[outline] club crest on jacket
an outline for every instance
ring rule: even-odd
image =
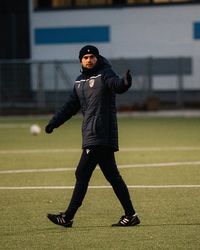
[[[94,85],[95,80],[94,79],[90,79],[89,82],[89,86],[92,88]]]

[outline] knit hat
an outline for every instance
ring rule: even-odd
[[[85,46],[81,49],[79,53],[79,57],[80,61],[82,60],[83,56],[87,54],[92,54],[96,56],[94,57],[98,57],[99,55],[99,51],[95,46],[91,45],[87,45]]]

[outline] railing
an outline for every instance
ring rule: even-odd
[[[113,68],[121,77],[127,69],[130,69],[133,75],[133,85],[129,91],[123,95],[117,96],[117,108],[123,110],[171,108],[200,107],[200,58],[148,58],[126,59],[119,59],[111,60]],[[73,87],[74,81],[80,72],[80,65],[78,61],[41,61],[19,60],[12,61],[8,60],[0,61],[0,114],[6,114],[29,113],[44,113],[54,111],[67,100],[70,92]]]

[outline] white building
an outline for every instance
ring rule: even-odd
[[[97,46],[102,54],[111,60],[118,63],[123,60],[125,66],[129,66],[134,61],[134,65],[139,65],[139,69],[133,65],[136,70],[136,74],[139,81],[144,72],[140,73],[140,68],[144,66],[144,61],[141,65],[141,59],[151,58],[151,70],[150,74],[151,88],[155,91],[183,89],[189,91],[200,91],[200,4],[143,5],[135,6],[134,5],[104,8],[94,8],[51,10],[39,10],[35,11],[31,0],[30,1],[31,51],[31,58],[34,60],[74,60],[78,63],[78,53],[81,47],[87,44],[92,44]],[[180,69],[177,63],[178,58],[183,58]],[[68,72],[73,79],[76,73]]]

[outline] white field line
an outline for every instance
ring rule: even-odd
[[[141,189],[162,189],[179,188],[200,188],[200,185],[128,185],[128,188]],[[74,186],[28,186],[18,187],[14,186],[12,187],[0,187],[0,190],[34,190],[41,189],[45,190],[60,189],[74,189]],[[108,185],[106,186],[89,186],[89,189],[109,189],[112,187]]]
[[[23,149],[21,150],[0,150],[0,154],[27,154],[44,153],[64,153],[62,152],[68,153],[79,152],[82,150],[78,149],[35,149],[25,150],[27,149],[23,150]]]
[[[136,152],[151,151],[149,152],[154,151],[196,151],[200,150],[200,147],[191,147],[182,146],[178,147],[149,147],[133,148],[121,148],[120,151],[129,152]]]
[[[27,149],[9,150],[0,150],[0,154],[25,154],[30,153],[28,154],[43,153],[64,153],[62,152],[68,153],[72,153],[81,152],[81,149],[74,148],[67,149],[61,148],[59,149]],[[123,152],[143,152],[170,151],[199,151],[200,149],[200,147],[187,147],[184,146],[180,147],[150,147],[132,148],[120,148],[120,151]]]
[[[165,167],[176,166],[193,165],[200,165],[200,161],[187,161],[189,162],[185,161],[187,162],[170,162],[158,163],[154,163],[138,164],[133,164],[119,165],[120,170],[121,169],[126,168],[138,168],[142,167],[140,168],[149,167]]]
[[[48,168],[46,169],[26,169],[10,170],[4,170],[0,171],[0,174],[6,174],[21,173],[32,173],[47,172],[58,172],[69,171],[73,171],[76,169],[74,168]]]
[[[19,124],[15,123],[17,124],[14,123],[10,124],[5,124],[7,123],[3,124],[4,123],[1,124],[0,125],[0,129],[9,129],[20,128],[24,128],[22,129],[27,128],[28,128],[32,125],[31,124],[25,123],[21,124],[23,123]]]
[[[189,161],[187,162],[172,162],[156,163],[138,164],[132,164],[122,165],[118,165],[119,170],[120,169],[133,168],[137,168],[156,167],[172,167],[176,166],[195,165],[200,165],[200,161]],[[49,168],[45,169],[27,169],[9,170],[2,170],[1,169],[0,174],[6,174],[23,173],[30,173],[49,172],[56,172],[71,171],[75,171],[75,168]],[[98,167],[97,169],[99,169]]]

